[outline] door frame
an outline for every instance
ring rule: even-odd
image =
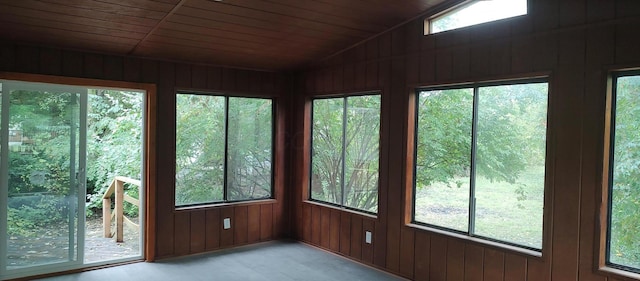
[[[142,260],[150,262],[155,260],[156,254],[156,194],[157,190],[156,183],[156,112],[157,88],[155,84],[117,81],[47,75],[6,72],[0,72],[0,79],[39,83],[60,84],[58,85],[72,87],[77,86],[93,88],[119,88],[145,91],[145,101],[143,105],[143,109],[145,118],[143,126],[144,130],[143,135],[144,152],[143,159],[143,173],[142,180],[144,188],[143,209],[144,215],[142,252]],[[96,266],[103,267],[105,264],[90,265],[86,267],[76,268],[84,263],[79,258],[79,263],[73,268],[66,269],[62,268],[62,270],[84,271]],[[84,221],[82,216],[81,220]]]

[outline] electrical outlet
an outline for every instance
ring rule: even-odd
[[[365,234],[365,243],[370,244],[372,243],[372,232],[368,231],[366,231]]]
[[[231,223],[230,218],[224,218],[223,223],[223,227],[226,231],[226,229],[230,229],[231,227]]]

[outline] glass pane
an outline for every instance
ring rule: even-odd
[[[640,125],[640,76],[618,77],[617,82],[615,106],[615,134],[613,155],[611,197],[609,252],[608,260],[612,263],[634,268],[640,273],[640,240],[638,235],[640,231],[640,137],[638,133]]]
[[[78,163],[79,122],[78,117],[79,97],[77,93],[24,90],[18,88],[5,95],[10,93],[8,155],[9,159],[8,174],[7,221],[7,250],[6,263],[9,270],[77,260],[77,219],[78,187],[75,179]],[[39,85],[45,89],[47,85]]]
[[[415,210],[414,220],[421,222],[466,232],[468,231],[469,212],[471,147],[473,104],[473,89],[453,89],[449,90],[423,91],[419,93],[417,115],[416,171]]]
[[[177,94],[176,99],[176,196],[176,206],[180,206],[223,201],[225,148],[225,97],[188,94]]]
[[[228,200],[240,200],[266,198],[271,197],[272,173],[272,137],[273,133],[272,112],[272,101],[268,99],[246,98],[229,98],[228,119],[228,139],[227,174]]]
[[[371,212],[377,212],[378,202],[379,155],[380,125],[380,95],[372,95],[366,96],[351,97],[347,98],[346,137],[345,141],[346,149],[346,162],[344,196],[345,206]]]
[[[122,177],[141,182],[143,173],[143,111],[144,93],[126,90],[106,89],[88,89],[87,125],[87,191],[84,263],[118,259],[141,256],[141,229],[125,223],[123,227],[123,242],[116,244],[116,238],[105,237],[103,226],[103,207],[113,209],[115,205],[114,194],[111,206],[103,206],[102,197],[117,177]],[[125,201],[123,206],[124,216],[137,224],[142,225],[140,207]],[[126,183],[124,187],[124,193],[135,199],[143,198],[143,186]],[[111,220],[111,233],[117,232],[115,220]]]
[[[546,140],[547,102],[547,83],[534,83],[530,84],[496,86],[479,88],[478,99],[478,124],[476,144],[476,176],[475,193],[476,199],[475,222],[475,234],[532,248],[541,249],[542,240]]]
[[[312,153],[311,160],[312,164],[311,179],[311,198],[314,199],[337,204],[342,204],[342,178],[343,124],[344,98],[337,98],[333,99],[319,99],[313,101]]]
[[[472,1],[472,3],[461,7],[431,20],[430,29],[430,33],[436,33],[497,20],[527,14],[527,0],[482,0],[480,1]]]

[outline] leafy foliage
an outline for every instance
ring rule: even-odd
[[[71,171],[79,171],[78,149],[80,140],[79,131],[79,93],[15,90],[10,93],[9,126],[10,132],[9,145],[9,191],[8,222],[10,235],[33,233],[35,229],[54,223],[66,223],[70,209],[77,201],[77,187],[70,184]],[[102,205],[101,196],[116,175],[137,178],[141,177],[142,141],[142,94],[131,92],[101,89],[88,91],[89,100],[87,122],[87,211],[89,215]],[[128,215],[137,215],[138,207],[124,205]],[[138,198],[138,187],[127,189],[129,195]]]
[[[69,211],[68,198],[62,196],[38,194],[31,196],[27,196],[15,197],[10,200],[8,208],[8,235],[18,235],[26,237],[31,237],[39,235],[38,230],[46,227],[51,224],[59,224],[69,217]]]
[[[520,209],[529,208],[530,217],[510,218],[507,227],[513,232],[522,231],[531,219],[542,220],[542,209],[544,182],[544,169],[540,169],[545,163],[547,92],[546,83],[523,84],[476,87],[474,103],[474,88],[458,88],[424,91],[420,92],[418,98],[415,184],[417,189],[456,189],[455,194],[468,194],[463,203],[441,198],[416,198],[416,220],[452,229],[525,245],[531,241],[538,241],[542,236],[541,227],[527,235],[538,236],[531,239],[523,237],[522,241],[514,241],[500,236],[491,229],[493,214],[501,213],[504,206],[492,201],[500,182],[509,183],[513,193],[503,195],[521,203],[512,206]],[[469,229],[469,217],[473,213],[476,229]],[[523,203],[531,195],[535,195],[534,200],[537,204]],[[522,177],[525,171],[536,171],[533,176]],[[442,194],[439,190],[426,194]],[[470,194],[474,196],[472,205],[469,199]],[[471,150],[475,143],[475,151]]]
[[[9,145],[8,150],[9,164],[8,193],[9,197],[7,209],[8,213],[8,235],[21,234],[25,235],[32,234],[34,229],[51,223],[55,223],[65,218],[69,211],[67,200],[76,191],[70,186],[69,171],[71,162],[69,140],[78,124],[74,122],[73,116],[77,113],[78,103],[78,95],[69,93],[57,93],[20,90],[14,90],[9,97],[11,108],[8,121],[9,133]]]
[[[380,95],[375,95],[342,98],[320,99],[314,101],[313,108],[313,132],[311,198],[366,211],[376,212],[378,199],[380,107]]]
[[[224,201],[225,168],[226,164],[227,200],[242,200],[271,197],[272,169],[272,136],[273,132],[272,109],[272,102],[268,99],[244,98],[228,97],[228,107],[226,97],[189,94],[179,94],[176,99],[177,106],[176,137],[176,205],[180,206]],[[228,136],[225,136],[225,121],[228,125]]]
[[[218,96],[179,94],[176,99],[176,205],[184,205],[219,201],[223,200],[225,149],[225,98]]]
[[[143,111],[143,97],[140,93],[134,92],[101,89],[93,90],[89,92],[87,124],[87,187],[88,211],[103,207],[101,197],[117,175],[136,179],[142,179],[142,167]],[[139,198],[139,187],[125,185],[125,193],[135,198]],[[125,204],[125,212],[131,216],[137,216],[138,208],[129,204]]]
[[[229,200],[241,200],[267,198],[271,196],[272,169],[272,101],[267,99],[243,98],[229,98],[228,144],[227,167],[227,179]]]
[[[613,180],[611,190],[611,220],[610,245],[610,262],[640,269],[640,240],[637,235],[640,231],[640,138],[638,134],[640,130],[640,76],[630,76],[617,78],[615,118],[615,133],[613,157]]]

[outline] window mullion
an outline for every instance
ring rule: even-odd
[[[342,156],[341,187],[341,206],[344,207],[345,205],[345,196],[344,191],[345,193],[346,163],[346,148],[347,126],[347,116],[348,98],[344,97],[343,110],[342,145],[342,153],[341,158]]]
[[[477,143],[476,144],[477,137],[478,115],[478,95],[479,91],[478,87],[473,87],[473,98],[472,121],[471,144],[470,183],[469,194],[469,224],[468,229],[469,235],[473,235],[475,232],[475,224],[476,202],[475,192],[476,174],[476,168],[475,161],[476,163]]]
[[[228,190],[227,186],[228,180],[228,150],[229,146],[228,142],[229,120],[229,97],[225,97],[224,118],[225,118],[224,122],[225,126],[224,131],[225,145],[224,152],[224,156],[223,179],[223,201],[226,202],[228,201]]]

